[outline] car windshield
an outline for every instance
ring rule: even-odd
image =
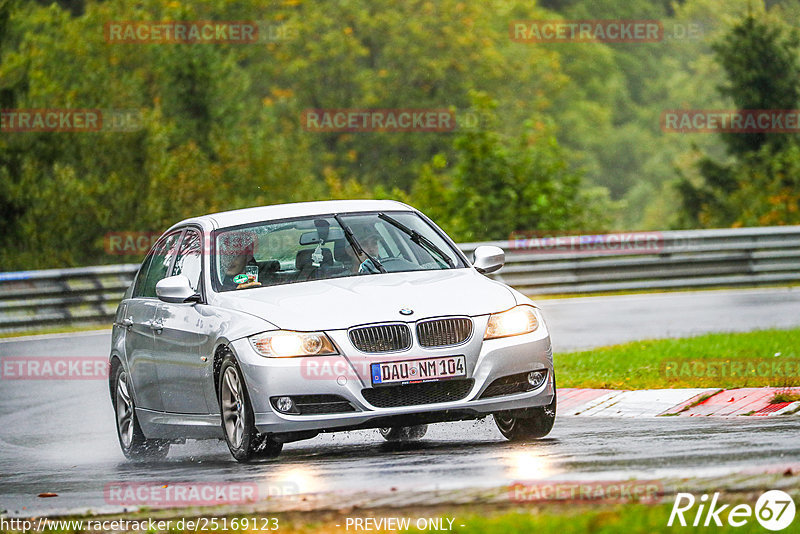
[[[466,267],[460,256],[438,231],[415,212],[383,212],[314,216],[287,220],[269,221],[217,231],[215,235],[215,246],[213,282],[217,291],[226,291],[334,278],[414,271],[439,270]]]

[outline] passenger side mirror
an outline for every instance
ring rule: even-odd
[[[191,288],[189,279],[183,275],[177,275],[162,279],[156,285],[156,294],[160,300],[169,303],[200,302],[200,295]]]
[[[503,267],[505,262],[505,253],[501,248],[494,246],[483,245],[476,248],[473,254],[473,265],[481,274],[488,274],[497,271]]]

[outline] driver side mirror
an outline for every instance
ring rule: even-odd
[[[183,275],[177,275],[161,279],[156,285],[156,295],[162,301],[169,303],[174,303],[199,302],[201,297],[191,288],[189,279]]]
[[[488,274],[497,271],[503,267],[505,262],[505,252],[500,248],[495,246],[483,245],[476,248],[473,254],[473,265],[481,274]]]

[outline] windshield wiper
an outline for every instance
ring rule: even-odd
[[[360,244],[356,239],[351,229],[344,222],[338,214],[333,216],[333,217],[341,227],[348,242],[358,255],[366,256],[381,273],[387,273],[387,271],[379,261],[362,248]]]
[[[451,268],[455,268],[455,265],[452,259],[437,246],[427,238],[415,230],[414,231],[395,219],[384,213],[379,213],[378,218],[383,220],[394,226],[404,233],[410,236],[411,240],[418,245],[439,256]]]

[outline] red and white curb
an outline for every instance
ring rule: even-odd
[[[622,390],[563,388],[558,390],[558,415],[614,417],[680,416],[736,416],[740,415],[767,416],[779,415],[787,413],[798,413],[800,402],[771,402],[777,393],[800,395],[800,387],[787,388],[765,387],[763,388],[743,388],[727,390],[717,388],[638,390]]]

